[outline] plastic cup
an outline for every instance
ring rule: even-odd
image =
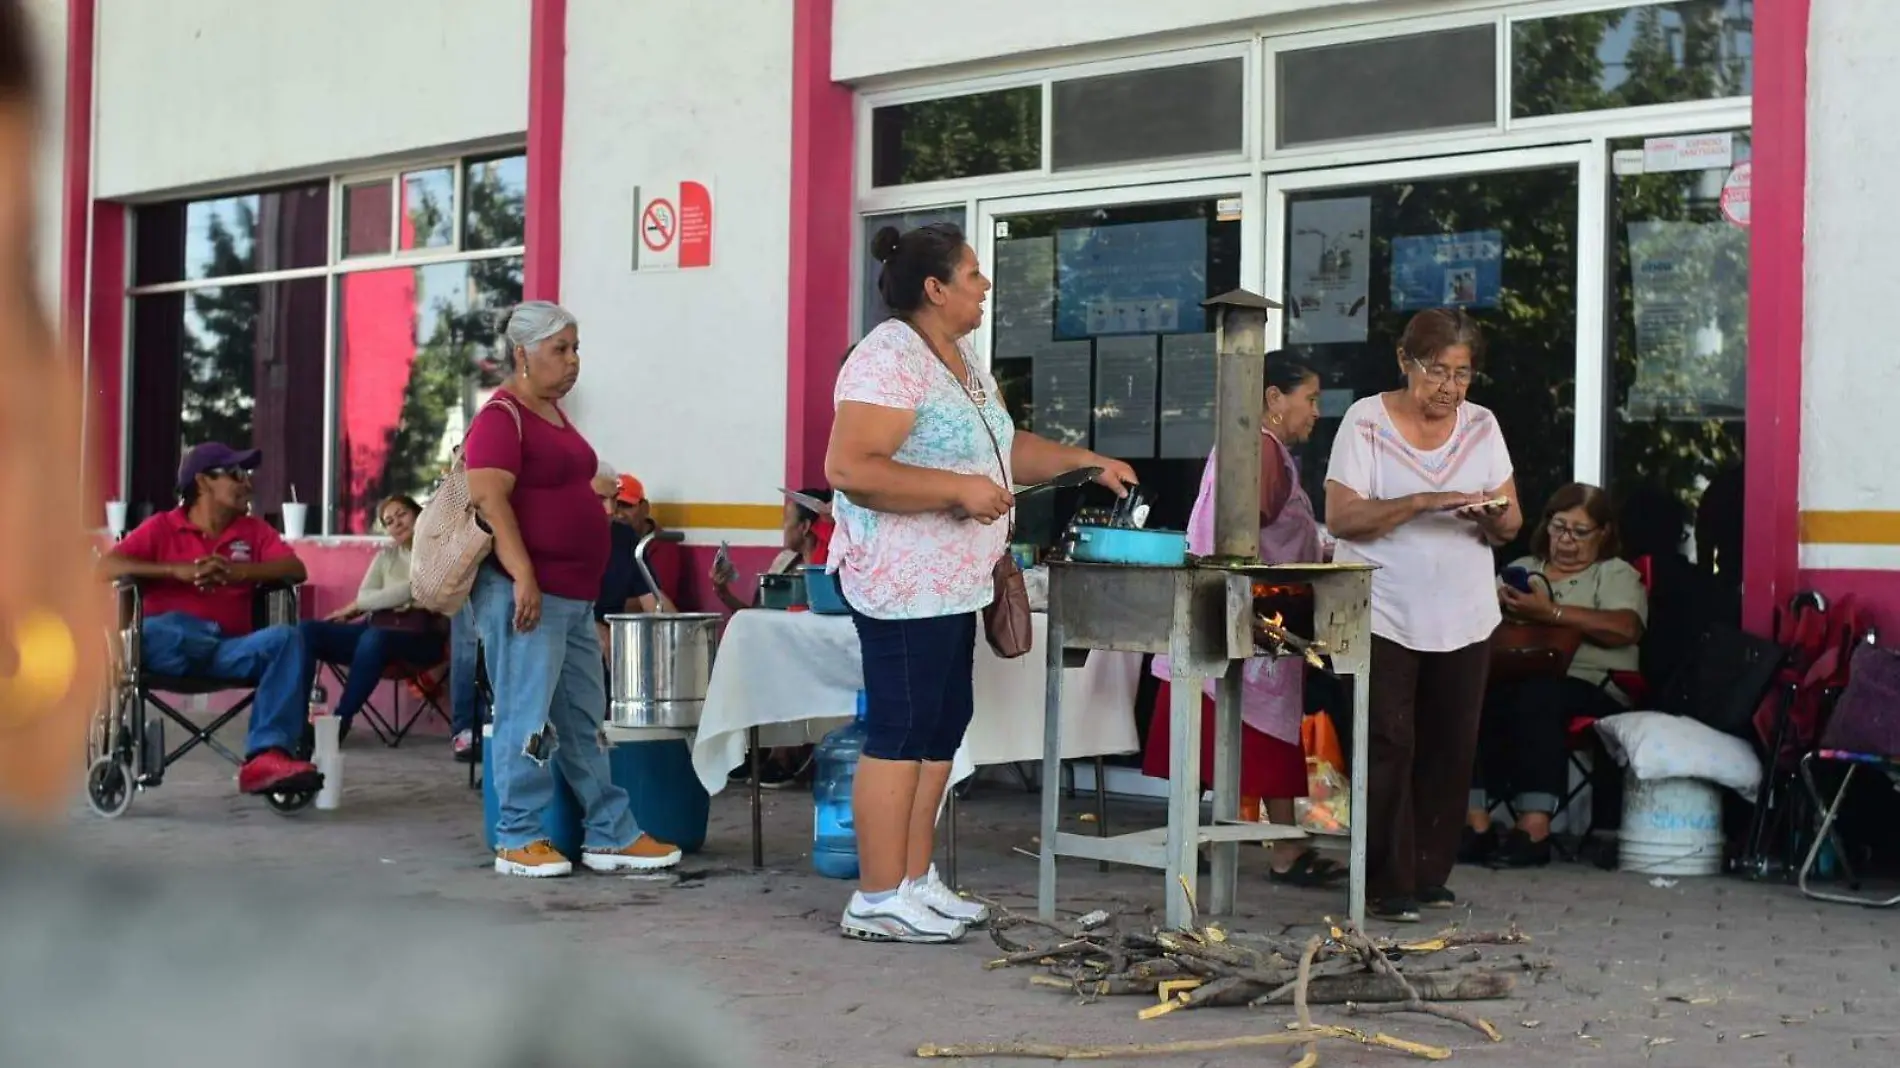
[[[106,521],[108,532],[115,538],[122,537],[126,531],[128,515],[127,503],[123,501],[110,501],[105,504],[106,514]]]
[[[282,512],[284,535],[288,540],[302,538],[305,534],[308,507],[305,502],[282,502]]]

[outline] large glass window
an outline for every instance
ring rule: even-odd
[[[1200,302],[1239,286],[1241,250],[1239,196],[995,216],[991,309],[992,368],[1017,424],[1051,439],[1081,445],[1132,463],[1153,501],[1152,524],[1184,529],[1213,436],[1213,328]],[[1025,507],[1019,523],[1033,540],[1055,521],[1050,497],[1036,508]]]
[[[318,501],[322,495],[325,279],[321,277],[214,287],[139,296],[133,302],[134,343],[132,373],[132,495],[129,499],[140,517],[171,507],[175,501],[175,474],[183,449],[208,440],[264,449],[264,464],[255,477],[255,509],[274,520],[284,500]]]
[[[1497,124],[1497,28],[1493,23],[1476,26],[1279,52],[1276,58],[1275,128],[1277,145],[1287,147],[1353,138],[1491,126]]]
[[[1707,511],[1695,522],[1697,562],[1738,579],[1742,470],[1745,435],[1749,246],[1748,231],[1735,223],[1724,196],[1739,168],[1749,167],[1751,138],[1746,131],[1714,135],[1729,140],[1731,159],[1726,165],[1643,173],[1640,166],[1619,167],[1613,183],[1610,247],[1612,316],[1608,438],[1613,485],[1625,494],[1668,494],[1685,515]],[[1630,158],[1643,142],[1612,143]]]
[[[496,344],[498,314],[521,297],[521,259],[513,257],[349,273],[339,280],[337,325],[336,534],[371,534],[378,500],[395,493],[424,497],[446,467],[476,408],[501,382],[507,372]]]
[[[879,187],[1035,170],[1041,166],[1042,130],[1042,87],[1029,86],[878,107],[872,113],[872,184]]]
[[[1668,3],[1520,21],[1512,24],[1512,116],[1521,118],[1752,95],[1753,0],[1678,0]]]
[[[1052,84],[1051,167],[1058,170],[1138,161],[1240,153],[1245,145],[1245,61],[1235,58],[1056,81]]]
[[[367,534],[376,498],[395,492],[426,496],[476,403],[499,382],[503,370],[494,346],[499,311],[520,300],[526,160],[516,155],[440,164],[336,183],[337,212],[330,213],[330,182],[140,207],[135,220],[130,501],[141,514],[172,506],[176,464],[183,450],[207,439],[266,450],[257,481],[257,510],[272,518],[290,497],[318,505],[325,533]],[[426,266],[401,266],[397,256],[430,252]],[[326,264],[332,225],[340,260]],[[332,460],[333,485],[324,485],[325,458]],[[329,396],[334,396],[335,422],[325,420]]]
[[[1341,417],[1353,400],[1391,389],[1399,382],[1397,343],[1407,321],[1421,309],[1460,306],[1481,322],[1489,352],[1468,399],[1495,411],[1512,455],[1520,497],[1531,510],[1574,475],[1579,171],[1573,165],[1497,173],[1439,177],[1302,191],[1287,196],[1286,347],[1291,357],[1313,368],[1322,378],[1321,419],[1302,455],[1303,480],[1322,514],[1324,473]]]

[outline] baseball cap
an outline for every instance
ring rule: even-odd
[[[620,474],[617,481],[618,487],[617,500],[630,505],[637,504],[646,499],[646,493],[643,483],[636,477],[630,474]]]
[[[256,470],[261,464],[262,454],[260,449],[238,450],[219,442],[207,442],[195,446],[186,453],[180,464],[175,488],[181,492],[193,485],[196,477],[209,471],[224,468],[237,468],[248,471]]]

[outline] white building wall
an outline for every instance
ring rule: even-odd
[[[574,401],[576,418],[606,461],[643,479],[651,499],[668,503],[779,504],[785,453],[790,205],[792,4],[786,0],[570,0],[562,184],[562,300],[581,321],[584,368]],[[712,267],[638,274],[630,268],[635,231],[634,187],[693,179],[710,186],[714,200]]]
[[[128,196],[366,160],[397,153],[521,135],[525,129],[530,3],[520,0],[98,0],[96,195]]]
[[[60,299],[59,272],[63,249],[62,218],[64,183],[64,140],[67,21],[67,0],[29,0],[25,7],[32,22],[40,74],[41,111],[40,136],[36,166],[36,249],[37,273],[46,307],[56,308]]]
[[[1347,9],[1377,7],[1379,17],[1424,14],[1477,5],[1459,0],[1194,0],[1190,3],[1135,0],[967,0],[949,6],[933,0],[834,0],[832,74],[837,81],[853,82],[931,68],[984,62],[1006,57],[1227,26],[1240,26],[1278,17],[1308,13],[1343,18],[1360,14]]]
[[[1900,254],[1900,146],[1892,132],[1900,126],[1900,29],[1891,0],[1826,0],[1812,4],[1810,25],[1802,444],[1800,501],[1803,511],[1900,511],[1900,477],[1893,458],[1900,455],[1900,419],[1894,418],[1894,398],[1900,397],[1900,354],[1890,313]],[[1808,566],[1875,566],[1900,568],[1900,546],[1806,546],[1802,561]]]

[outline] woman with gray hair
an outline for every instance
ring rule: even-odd
[[[499,808],[495,871],[532,878],[567,875],[573,865],[554,848],[542,819],[554,796],[553,760],[583,811],[582,865],[596,871],[654,870],[678,863],[680,850],[639,832],[625,792],[612,783],[599,729],[605,701],[600,650],[592,615],[610,553],[609,522],[592,488],[599,458],[558,404],[575,386],[580,368],[577,320],[557,304],[535,301],[516,306],[503,329],[513,373],[471,424],[464,446],[469,489],[481,518],[494,534],[494,550],[477,575],[470,602],[486,655],[495,700],[494,771]]]

